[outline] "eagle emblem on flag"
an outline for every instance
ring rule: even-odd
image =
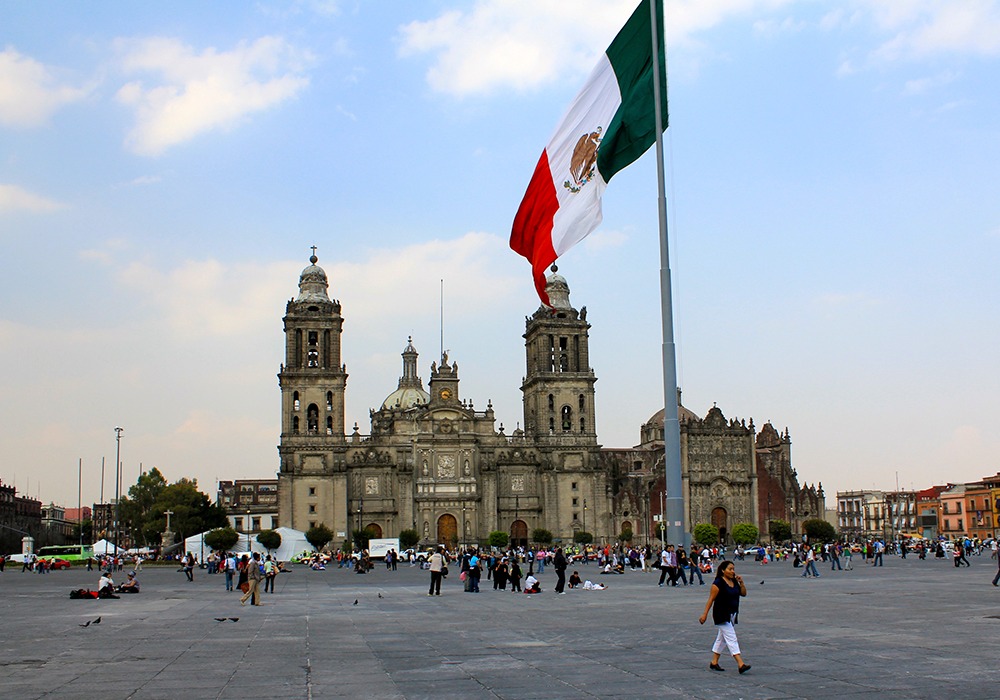
[[[598,150],[602,139],[602,127],[598,126],[595,131],[582,135],[578,140],[574,148],[570,164],[570,174],[572,181],[568,180],[564,181],[564,187],[572,193],[577,193],[594,177]]]

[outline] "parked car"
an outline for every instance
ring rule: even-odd
[[[25,554],[10,554],[5,557],[5,560],[9,563],[24,564]]]
[[[47,557],[42,560],[49,563],[49,568],[54,570],[61,569],[69,569],[73,565],[68,560],[56,557]]]

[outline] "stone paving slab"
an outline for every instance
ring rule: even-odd
[[[971,568],[955,569],[948,561],[887,558],[885,567],[832,573],[821,566],[821,579],[804,579],[788,564],[736,563],[750,590],[742,605],[738,635],[751,671],[739,676],[732,659],[722,659],[726,674],[707,670],[715,629],[697,624],[709,586],[658,588],[658,575],[631,571],[622,576],[598,576],[596,567],[577,566],[582,576],[610,583],[608,591],[552,595],[553,571],[540,575],[545,593],[534,597],[497,591],[484,579],[481,594],[465,594],[455,575],[446,580],[441,597],[427,597],[428,573],[408,566],[359,576],[345,569],[314,572],[301,567],[279,577],[276,594],[264,594],[264,607],[240,607],[237,594],[225,592],[223,578],[198,571],[192,584],[172,567],[148,567],[140,573],[144,592],[118,600],[70,601],[69,589],[96,586],[97,574],[80,569],[37,575],[10,569],[0,575],[0,689],[10,698],[190,699],[269,698],[494,698],[558,700],[562,698],[859,698],[876,694],[883,698],[999,697],[1000,679],[994,641],[1000,632],[1000,591],[990,585],[997,562],[981,556]]]

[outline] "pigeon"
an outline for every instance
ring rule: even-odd
[[[218,622],[222,622],[226,621],[227,618],[213,618]]]
[[[92,622],[88,620],[85,624],[80,624],[81,627],[89,627],[91,623]]]
[[[238,622],[240,618],[238,617],[229,617],[228,619],[234,622]]]
[[[359,602],[357,598],[352,605],[358,605]]]
[[[99,617],[93,621],[93,624],[100,624],[102,619],[99,615]]]
[[[763,579],[761,582],[760,580],[760,585],[764,585],[765,581]]]
[[[378,598],[380,599],[384,598],[383,597],[381,593],[378,593]]]

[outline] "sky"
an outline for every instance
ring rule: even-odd
[[[347,427],[369,431],[369,412],[396,388],[407,338],[412,335],[425,382],[443,346],[460,365],[461,395],[483,409],[490,400],[507,432],[522,424],[523,320],[538,308],[528,263],[507,247],[511,223],[541,150],[592,67],[635,6],[635,0],[491,0],[261,2],[1,3],[0,22],[0,479],[43,501],[76,506],[79,463],[84,504],[95,502],[113,495],[117,425],[125,487],[154,465],[170,480],[192,476],[211,495],[218,479],[274,478],[278,463],[282,314],[314,245],[344,314],[343,359],[348,368]],[[725,415],[791,431],[793,464],[802,483],[823,483],[831,507],[836,490],[911,488],[974,480],[1000,471],[1000,323],[1000,195],[1000,2],[988,0],[817,3],[791,0],[667,0],[665,10],[670,112],[664,155],[678,373],[685,406],[703,417],[715,403]],[[637,445],[640,425],[663,405],[655,152],[651,151],[612,180],[604,198],[604,224],[558,261],[576,307],[588,306],[599,441],[608,448]]]

